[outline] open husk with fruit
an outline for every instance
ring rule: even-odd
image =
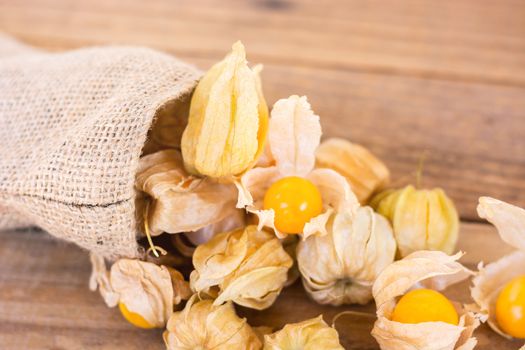
[[[517,250],[486,266],[480,263],[478,275],[473,279],[472,296],[476,304],[474,308],[488,318],[488,325],[500,335],[509,338],[515,337],[525,339],[525,315],[523,311],[525,307],[525,210],[510,204],[488,197],[480,197],[477,209],[479,216],[487,220],[495,226],[502,240]]]
[[[451,256],[439,251],[419,251],[411,254],[387,267],[379,276],[373,286],[373,294],[377,308],[377,320],[372,331],[373,335],[384,350],[424,349],[473,349],[477,342],[472,336],[473,332],[480,323],[475,313],[467,311],[460,305],[455,305],[440,292],[448,287],[469,277],[472,273],[457,261],[462,254]]]

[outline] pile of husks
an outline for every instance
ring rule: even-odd
[[[262,91],[259,66],[248,67],[243,45],[237,42],[227,56],[204,75],[193,94],[183,133],[174,133],[167,145],[141,157],[136,180],[141,228],[150,245],[142,260],[120,259],[108,271],[102,258],[93,255],[92,289],[98,288],[108,306],[118,306],[129,323],[144,328],[165,328],[164,341],[168,349],[341,349],[337,331],[318,316],[274,331],[266,327],[252,327],[236,314],[234,304],[258,310],[269,308],[285,287],[300,277],[306,293],[317,303],[333,305],[377,303],[377,319],[372,333],[382,349],[472,349],[477,344],[472,332],[485,320],[501,336],[525,338],[525,210],[490,198],[480,198],[478,213],[497,227],[503,240],[517,248],[516,252],[474,272],[458,263],[461,253],[454,254],[458,235],[458,215],[453,203],[441,189],[426,190],[409,185],[398,189],[389,189],[389,172],[386,166],[364,147],[342,139],[328,139],[322,142],[320,121],[305,97],[293,96],[277,101],[269,113]],[[450,301],[440,291],[471,276],[473,280],[472,296],[476,304],[464,305]],[[175,269],[183,256],[192,257],[193,271],[185,276]],[[155,245],[159,237],[167,235],[170,248]]]

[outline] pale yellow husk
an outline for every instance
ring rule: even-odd
[[[398,190],[388,190],[375,196],[370,204],[378,213],[388,218],[392,224],[395,237],[401,257],[405,257],[411,253],[420,250],[439,250],[451,255],[454,252],[458,237],[459,229],[459,217],[453,202],[441,188],[429,190],[416,189],[410,185]]]
[[[118,296],[119,302],[124,304],[128,310],[141,316],[152,326],[161,328],[165,326],[169,318],[173,312],[173,304],[179,304],[183,299],[188,299],[191,295],[191,291],[187,282],[185,282],[182,275],[174,269],[168,267],[155,265],[155,264],[138,260],[126,259],[120,259],[112,265],[110,272],[110,280],[112,289]]]
[[[262,344],[258,337],[246,320],[238,317],[231,302],[220,305],[214,305],[213,300],[199,300],[197,295],[194,295],[187,303],[185,307],[182,311],[176,312],[171,316],[167,324],[166,330],[163,335],[164,341],[168,350],[187,350],[191,349],[212,350],[261,350]]]
[[[245,50],[241,42],[236,42],[232,47],[232,52],[208,71],[198,84],[192,96],[188,124],[183,134],[181,144],[185,167],[192,174],[207,176],[215,178],[229,178],[242,173],[255,164],[259,154],[263,151],[266,135],[268,112],[262,93],[261,85],[258,76],[259,68],[253,70],[248,67]]]
[[[321,143],[316,152],[316,168],[330,168],[335,170],[346,178],[349,183],[352,190],[355,194],[361,204],[366,204],[372,194],[384,188],[390,182],[390,172],[384,163],[363,146],[338,138],[330,138]]]
[[[288,324],[282,329],[272,334],[264,335],[264,350],[293,350],[297,349],[308,350],[344,350],[339,341],[339,336],[337,330],[327,325],[324,321],[321,314],[318,317],[306,320],[298,323]]]
[[[415,349],[434,350],[468,350],[473,349],[477,342],[472,336],[474,330],[480,323],[477,314],[459,309],[460,319],[458,326],[442,322],[427,322],[416,324],[408,324],[392,321],[391,317],[398,298],[413,288],[419,287],[428,288],[440,291],[469,277],[474,273],[467,269],[457,261],[462,254],[451,256],[439,251],[418,251],[388,266],[379,276],[373,286],[373,294],[377,308],[377,320],[371,333],[378,342],[382,350],[411,350]]]
[[[176,150],[165,150],[140,158],[136,179],[136,188],[146,194],[143,200],[147,204],[149,231],[155,237],[163,232],[174,233],[188,232],[208,228],[206,233],[210,235],[211,225],[217,224],[231,217],[239,217],[239,211],[235,207],[237,192],[234,184],[223,184],[208,178],[198,178],[187,173],[184,168],[181,153]],[[139,206],[139,217],[147,209],[143,206]]]
[[[350,215],[344,211],[332,215],[327,225],[328,235],[314,235],[300,242],[297,249],[297,259],[304,287],[308,294],[316,301],[322,304],[340,305],[345,304],[365,304],[372,299],[372,286],[379,273],[387,266],[394,261],[396,246],[391,227],[386,219],[373,211],[370,207],[360,207],[354,216]]]
[[[263,201],[265,193],[272,184],[283,177],[292,176],[303,177],[313,182],[318,188],[321,194],[323,202],[323,212],[306,223],[302,233],[304,238],[314,234],[326,234],[326,224],[330,214],[334,211],[345,209],[354,212],[359,205],[358,201],[345,178],[332,169],[314,169],[315,161],[315,151],[320,143],[321,128],[318,116],[314,114],[306,97],[293,96],[276,102],[272,110],[268,135],[269,143],[267,155],[265,162],[271,165],[266,167],[256,167],[246,172],[236,183],[239,192],[238,197],[237,208],[244,208],[258,217],[259,228],[268,227],[272,229],[280,239],[287,235],[274,228],[274,213],[272,209],[264,210]]]
[[[497,228],[499,234],[503,241],[518,249],[514,252],[505,256],[498,260],[485,266],[481,263],[479,267],[479,272],[473,280],[473,286],[471,290],[471,294],[476,304],[475,309],[482,313],[488,320],[488,324],[494,331],[507,338],[512,337],[499,328],[496,318],[495,306],[497,298],[503,287],[513,279],[519,276],[525,275],[525,210],[516,206],[488,197],[480,197],[477,209],[479,216],[487,220]]]
[[[525,210],[521,208],[490,197],[480,197],[477,209],[478,215],[488,221],[496,227],[501,238],[508,244],[525,253]]]
[[[190,280],[192,289],[196,292],[217,296],[213,305],[219,305],[230,300],[243,306],[260,310],[271,306],[286,283],[288,271],[293,264],[293,260],[284,250],[281,242],[272,234],[266,231],[258,230],[256,226],[251,225],[242,229],[218,234],[206,243],[198,246],[193,255],[193,263],[195,270],[191,273]]]

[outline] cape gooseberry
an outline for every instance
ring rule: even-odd
[[[392,317],[393,321],[412,324],[426,322],[444,322],[457,325],[459,321],[458,313],[451,302],[442,294],[436,291],[429,289],[415,289],[410,291],[400,298],[394,310]]]
[[[514,278],[504,286],[497,299],[496,306],[496,317],[499,327],[506,333],[517,338],[525,338],[525,275]]]
[[[312,218],[318,215],[322,212],[322,197],[317,187],[310,181],[304,178],[293,176],[285,177],[273,183],[267,191],[264,197],[264,209],[273,209],[275,216],[274,220],[276,228],[283,233],[294,234],[302,233],[305,224]]]

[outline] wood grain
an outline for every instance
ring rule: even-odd
[[[159,48],[205,68],[225,54],[232,42],[240,38],[247,44],[250,61],[265,63],[264,82],[265,91],[270,103],[293,94],[306,94],[321,117],[326,136],[342,136],[363,144],[382,157],[392,170],[395,185],[413,182],[413,174],[422,155],[426,154],[424,186],[442,186],[455,201],[462,218],[468,221],[478,221],[475,206],[479,195],[489,195],[523,206],[525,200],[525,7],[514,1],[429,1],[397,0],[388,2],[326,1],[321,10],[315,1],[269,0],[239,1],[183,0],[175,2],[168,0],[139,1],[101,0],[74,3],[63,0],[0,0],[0,28],[38,46],[53,50],[69,49],[91,44],[139,44]]]
[[[108,309],[98,294],[89,291],[87,285],[90,272],[90,266],[87,253],[73,245],[56,240],[41,231],[2,232],[0,235],[0,269],[0,349],[164,349],[160,330],[147,331],[135,328],[124,321],[117,309]],[[377,344],[369,333],[374,321],[372,304],[362,307],[339,307],[321,306],[310,300],[304,292],[299,282],[284,290],[274,306],[262,312],[238,308],[240,314],[247,317],[252,325],[267,325],[277,329],[290,322],[295,322],[322,314],[329,324],[336,314],[344,310],[352,310],[370,313],[370,317],[343,317],[336,324],[342,343],[346,349],[378,349]],[[477,224],[463,224],[459,247],[467,253],[463,258],[463,263],[473,269],[481,259],[488,263],[512,250],[499,239],[492,226]],[[520,342],[510,342],[492,332],[488,327],[483,326],[476,332],[481,350],[519,349]],[[463,283],[450,289],[449,297],[462,302],[469,302],[468,283]]]
[[[61,39],[79,44],[111,42],[141,44],[207,56],[214,53],[221,53],[237,38],[246,42],[255,58],[268,63],[285,62],[302,65],[422,75],[446,79],[463,79],[488,81],[493,83],[510,82],[523,86],[525,82],[525,39],[522,34],[525,23],[525,9],[517,2],[506,1],[499,4],[485,1],[481,7],[477,1],[389,1],[388,6],[381,1],[328,1],[320,8],[316,1],[266,0],[246,1],[234,0],[224,1],[188,0],[182,1],[158,0],[148,1],[147,6],[141,1],[98,0],[74,3],[62,0],[1,0],[0,21],[7,30],[20,35],[50,39]]]

